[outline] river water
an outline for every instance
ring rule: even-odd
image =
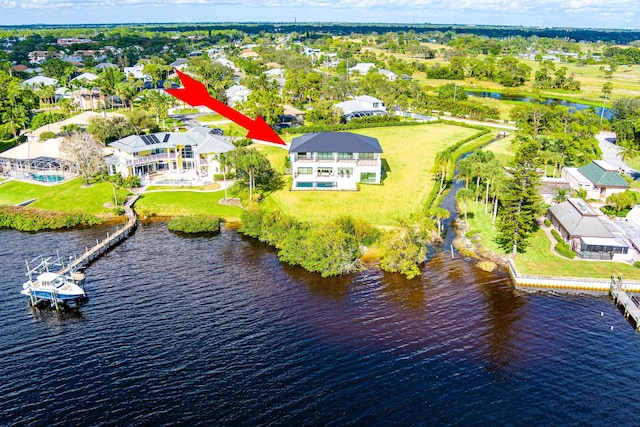
[[[275,251],[230,229],[209,237],[186,237],[167,231],[165,223],[140,226],[133,236],[86,269],[89,299],[77,313],[33,312],[19,291],[24,280],[24,262],[41,253],[77,254],[106,232],[106,228],[30,234],[0,229],[0,267],[4,277],[0,290],[0,424],[41,426],[184,425],[551,425],[636,425],[640,404],[634,389],[639,369],[640,340],[606,296],[523,292],[515,288],[504,272],[484,273],[470,261],[434,250],[420,278],[411,281],[375,270],[330,280],[278,262]]]

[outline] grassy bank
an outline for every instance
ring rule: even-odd
[[[601,278],[605,279],[610,278],[612,274],[622,274],[624,278],[631,280],[640,280],[640,269],[624,263],[589,261],[580,260],[576,258],[573,260],[553,255],[550,251],[550,242],[544,231],[540,230],[530,239],[530,245],[525,254],[518,254],[515,261],[518,269],[521,274],[563,277]]]
[[[519,272],[526,275],[560,277],[608,278],[613,274],[622,274],[624,278],[632,280],[640,280],[640,269],[625,263],[587,261],[576,258],[572,260],[553,254],[550,249],[551,243],[543,230],[538,230],[530,239],[525,253],[519,253],[515,260]],[[495,241],[497,232],[491,221],[490,214],[485,214],[484,205],[480,203],[468,202],[469,227],[471,236],[477,235],[480,239],[481,245],[488,250],[497,254],[504,254]]]
[[[11,181],[0,186],[0,204],[14,205],[32,199],[37,199],[29,207],[59,212],[82,212],[104,218],[113,216],[113,209],[103,206],[108,203],[113,203],[113,188],[111,184],[103,182],[93,184],[87,188],[83,186],[84,180],[78,178],[55,186],[47,186],[16,181]]]
[[[286,213],[296,217],[314,222],[324,222],[341,215],[347,215],[366,220],[374,224],[389,226],[397,225],[398,220],[406,217],[410,213],[419,211],[427,195],[435,184],[431,170],[437,153],[461,140],[477,133],[477,129],[473,129],[442,124],[432,124],[400,127],[376,128],[358,130],[353,132],[377,138],[384,152],[381,156],[386,163],[386,177],[381,185],[360,185],[360,191],[355,192],[319,191],[290,191],[288,187],[269,196],[265,201],[265,205],[276,207]],[[265,148],[277,171],[285,167],[283,152]]]
[[[220,204],[219,201],[224,198],[224,191],[210,192],[178,191],[173,191],[167,191],[151,192],[143,194],[135,204],[135,210],[140,214],[144,216],[150,216],[171,217],[183,215],[209,215],[214,214],[230,222],[239,222],[242,209],[236,206],[232,206]]]

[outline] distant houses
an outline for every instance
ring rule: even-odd
[[[239,84],[236,84],[227,89],[225,93],[227,100],[227,104],[232,107],[241,102],[246,102],[248,97],[251,92],[247,87]]]
[[[341,102],[335,105],[335,108],[342,110],[345,120],[349,121],[354,118],[358,118],[370,116],[376,116],[388,115],[386,107],[383,101],[377,98],[366,95],[364,96],[357,96],[352,100]]]

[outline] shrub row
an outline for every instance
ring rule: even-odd
[[[559,241],[555,246],[555,249],[557,253],[567,258],[572,259],[574,258],[576,254],[571,248],[569,244],[563,241]]]
[[[455,144],[446,148],[443,152],[449,155],[442,156],[442,158],[450,158],[452,154],[458,149],[469,142],[488,134],[492,130],[481,126],[466,124],[461,125],[474,129],[478,129],[481,130],[477,133],[461,140]],[[425,212],[432,208],[434,201],[438,198],[439,185],[434,185],[427,197],[424,206],[424,210]],[[441,164],[439,161],[440,156],[437,156],[432,170],[441,170]],[[458,125],[458,122],[446,121],[437,121],[446,124]],[[455,164],[458,158],[451,158],[451,164]],[[448,182],[451,180],[447,177],[444,178]]]
[[[551,229],[551,233],[558,243],[559,242],[563,242],[564,240],[558,232],[557,230],[553,229]]]
[[[282,131],[283,133],[292,134],[316,133],[321,132],[331,132],[347,130],[381,127],[408,126],[414,126],[422,124],[435,123],[433,122],[421,123],[410,121],[401,121],[400,118],[392,116],[391,115],[389,120],[381,121],[366,122],[360,121],[363,119],[355,119],[345,124],[337,124],[329,125],[325,124],[300,126],[295,128],[287,128]]]
[[[97,225],[101,223],[100,219],[93,215],[82,213],[59,213],[37,209],[24,207],[8,206],[0,206],[0,228],[10,228],[22,231],[38,231],[50,229],[54,229],[69,228],[81,225]]]
[[[220,231],[221,218],[216,215],[190,215],[186,216],[173,217],[168,224],[168,229],[172,231],[176,231],[184,233],[211,233]]]

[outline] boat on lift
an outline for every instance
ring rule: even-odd
[[[40,256],[40,263],[34,268],[29,268],[29,263],[27,263],[27,276],[30,278],[22,286],[21,294],[25,295],[30,297],[31,304],[35,306],[42,302],[49,301],[53,307],[59,308],[59,304],[76,304],[81,300],[86,298],[86,293],[81,285],[84,277],[81,273],[69,270],[67,274],[51,271],[51,269],[58,267],[64,268],[64,264],[59,256],[54,262],[49,258],[45,259]]]

